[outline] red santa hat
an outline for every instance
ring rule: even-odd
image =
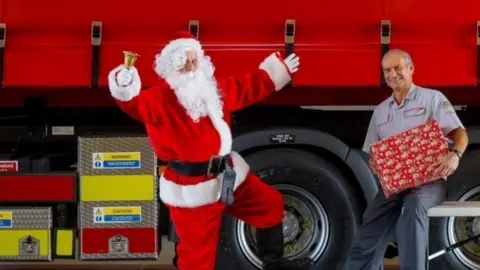
[[[200,43],[190,32],[186,31],[180,31],[175,34],[175,39],[171,40],[162,50],[161,53],[156,55],[155,64],[155,70],[158,75],[165,79],[174,71],[179,70],[185,64],[186,60],[186,52],[192,50],[196,52],[198,57],[202,57],[204,54],[202,47]]]
[[[196,37],[188,31],[177,31],[175,37],[176,37],[175,40],[178,39],[195,39],[196,41]]]

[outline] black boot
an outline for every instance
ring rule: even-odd
[[[258,252],[259,257],[263,260],[264,263],[263,270],[310,270],[314,262],[309,258],[305,258],[293,260],[288,260],[283,258],[284,248],[283,227],[283,223],[278,225],[267,229],[257,229],[256,233]]]
[[[176,270],[177,268],[178,270],[178,256],[177,247],[180,240],[175,227],[173,223],[171,217],[169,220],[170,229],[169,230],[168,239],[169,241],[174,243],[175,251],[175,255],[173,259],[172,258],[172,263]]]

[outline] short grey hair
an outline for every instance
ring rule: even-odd
[[[391,49],[383,56],[382,61],[388,56],[392,54],[400,54],[403,56],[404,60],[407,65],[413,65],[413,61],[411,56],[410,55],[410,54],[403,50],[399,49]]]

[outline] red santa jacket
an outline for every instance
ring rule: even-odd
[[[291,80],[290,75],[285,65],[276,55],[272,54],[263,61],[258,70],[236,77],[230,77],[218,80],[218,87],[223,97],[223,117],[203,117],[196,123],[189,117],[171,88],[166,83],[140,92],[137,96],[127,101],[119,99],[119,91],[125,91],[122,87],[110,85],[110,90],[120,108],[133,118],[145,124],[150,141],[157,155],[163,160],[180,160],[186,162],[199,162],[208,161],[212,156],[230,153],[232,145],[232,136],[230,128],[231,118],[231,113],[246,107],[264,99],[270,94],[283,88]],[[160,178],[159,185],[160,197],[165,204],[178,207],[197,207],[216,202],[220,197],[220,191],[222,176],[217,178],[203,177],[192,177],[182,176],[167,168]],[[237,174],[235,188],[241,185],[249,171],[249,166],[238,153],[232,152],[234,168]]]

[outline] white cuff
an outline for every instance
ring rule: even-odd
[[[133,85],[133,82],[131,85],[124,87],[119,86],[115,83],[113,84],[109,84],[109,86],[110,92],[112,96],[120,101],[125,102],[127,102],[131,100],[135,97],[139,95],[140,91],[140,87],[136,88],[134,83]]]
[[[273,82],[275,86],[275,90],[278,91],[282,89],[286,85],[291,81],[291,77],[285,65],[276,55],[276,53],[274,53],[269,56],[260,64],[259,68],[266,71],[270,78]]]

